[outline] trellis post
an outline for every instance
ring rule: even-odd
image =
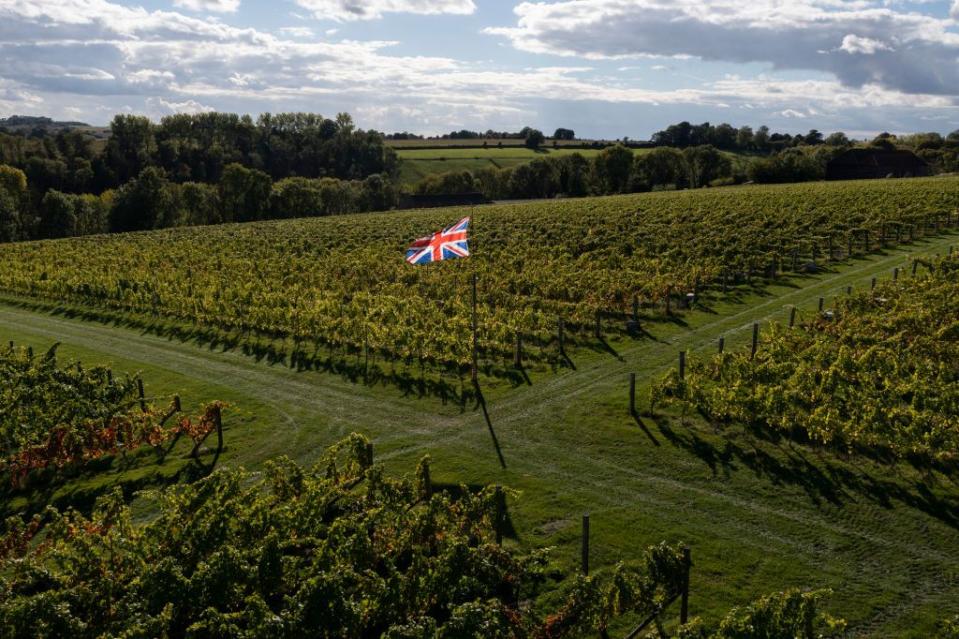
[[[685,625],[688,621],[689,590],[690,586],[691,558],[691,551],[689,547],[683,547],[683,574],[681,600],[680,613],[680,623]]]
[[[589,513],[585,513],[582,517],[582,528],[581,551],[581,570],[584,575],[589,575],[589,547],[590,525],[590,517]]]

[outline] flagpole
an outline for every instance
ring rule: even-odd
[[[477,276],[475,264],[473,265],[472,271],[472,360],[471,377],[473,382],[477,384],[478,378],[478,331],[477,308]],[[469,227],[471,231],[475,231],[475,225],[474,211],[471,206],[471,217]],[[469,251],[470,255],[473,255],[475,247],[475,232],[473,232],[474,242]]]
[[[472,276],[472,364],[471,373],[472,381],[476,382],[478,378],[477,333],[477,276],[474,272]]]

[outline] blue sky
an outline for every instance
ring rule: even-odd
[[[951,131],[959,128],[959,0],[541,0],[530,2],[507,0],[152,0],[0,0],[0,115],[33,114],[105,124],[118,112],[144,113],[155,119],[171,113],[211,110],[251,113],[305,110],[331,115],[347,110],[361,127],[433,134],[461,128],[515,130],[530,124],[550,132],[560,125],[575,129],[579,137],[643,138],[671,123],[683,120],[758,126],[793,132],[843,130],[860,138],[882,131]]]

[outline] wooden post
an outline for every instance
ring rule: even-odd
[[[897,281],[898,279],[899,272],[899,268],[895,267],[893,270],[893,281]]]
[[[502,545],[503,529],[505,496],[501,486],[497,485],[495,488],[495,500],[494,525],[496,544]]]
[[[876,277],[873,277],[871,280],[871,290],[874,290],[876,286],[877,281]]]
[[[757,352],[758,346],[759,329],[759,325],[758,321],[753,323],[752,340],[752,344],[751,357],[754,358]]]
[[[602,340],[601,314],[598,308],[595,312],[595,323],[594,332],[596,340]]]
[[[725,345],[725,338],[726,337],[722,336],[719,338],[718,345],[718,352],[719,354],[723,354]]]
[[[683,381],[685,377],[686,359],[686,351],[679,351],[679,379]]]
[[[635,400],[635,385],[636,377],[635,373],[629,373],[629,415],[636,415]]]
[[[367,442],[365,449],[365,460],[367,468],[372,468],[374,461],[374,450],[372,442]]]
[[[851,295],[852,293],[852,287],[850,284],[846,289],[846,293],[847,295]]]
[[[691,559],[691,550],[687,547],[683,547],[683,566],[684,574],[682,582],[681,604],[680,613],[680,623],[685,625],[688,621],[689,589],[690,585]]]
[[[796,315],[797,311],[796,307],[792,307],[790,311],[789,328],[793,328],[795,324]]]
[[[587,513],[582,516],[582,529],[581,552],[581,570],[584,575],[589,575],[589,546],[590,524],[590,515]]]
[[[914,260],[912,266],[912,275],[915,276],[917,271],[918,265],[918,261]]]
[[[472,276],[472,353],[471,378],[475,383],[478,379],[477,326],[477,275],[474,273]]]
[[[559,351],[560,355],[565,355],[565,334],[564,327],[565,329],[564,320],[560,317],[557,318],[558,324],[558,333]]]
[[[28,358],[32,359],[34,355],[32,346],[28,346],[27,349]]]
[[[178,413],[182,411],[181,400],[179,395],[174,395],[173,400],[173,408],[174,412]]]
[[[520,332],[517,332],[515,338],[514,361],[514,367],[518,369],[523,369],[522,358],[523,350],[522,340],[522,336]]]
[[[222,451],[224,443],[223,438],[221,411],[220,406],[215,406],[213,410],[214,412],[213,416],[214,418],[217,434],[217,452]],[[369,454],[373,454],[371,450]]]
[[[142,412],[146,412],[146,408],[144,388],[142,378],[137,378],[137,382],[139,401]]]

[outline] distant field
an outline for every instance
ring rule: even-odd
[[[532,161],[537,158],[558,157],[578,153],[588,158],[595,157],[602,149],[554,148],[548,145],[538,150],[529,149],[523,146],[502,148],[452,148],[434,149],[412,148],[396,148],[400,162],[399,183],[404,184],[413,184],[432,174],[464,170],[475,171],[485,168],[508,168]],[[728,152],[723,152],[733,163],[735,168],[743,168],[751,161],[749,156]],[[644,154],[653,150],[646,148],[633,149],[634,154]]]
[[[388,145],[398,149],[442,147],[457,147],[482,146],[484,142],[490,147],[501,145],[505,147],[525,147],[525,140],[517,138],[507,138],[505,139],[440,139],[386,140]],[[574,140],[570,141],[561,140],[556,143],[561,146],[580,146],[597,142],[604,144],[615,144],[615,141]],[[550,139],[546,142],[546,146],[552,146],[554,141]]]
[[[399,180],[401,184],[412,184],[431,174],[465,170],[476,171],[485,168],[508,168],[529,162],[537,158],[550,157],[559,157],[577,152],[587,157],[593,157],[600,151],[596,149],[562,149],[545,148],[535,151],[525,147],[495,148],[488,149],[464,148],[430,149],[397,149],[400,160],[400,175]],[[645,150],[635,150],[640,153]]]

